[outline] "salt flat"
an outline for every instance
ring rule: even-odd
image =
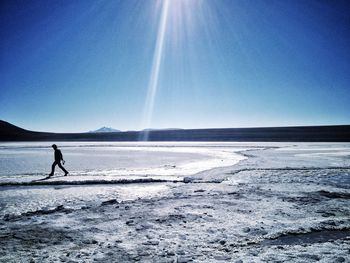
[[[350,144],[330,143],[151,143],[141,144],[125,143],[119,144],[67,143],[61,148],[73,176],[51,178],[48,185],[30,185],[32,181],[42,177],[50,164],[52,151],[42,143],[26,144],[0,144],[1,183],[10,183],[0,187],[0,211],[1,215],[0,260],[8,262],[86,262],[307,262],[349,262],[350,226]],[[138,183],[140,178],[165,179],[161,182]],[[31,160],[38,163],[32,173],[27,163]],[[74,185],[59,185],[61,181],[79,182]],[[105,184],[83,184],[90,180],[96,180]],[[124,184],[118,179],[127,179],[129,184]],[[29,184],[10,185],[17,181]],[[39,155],[39,160],[32,159]]]

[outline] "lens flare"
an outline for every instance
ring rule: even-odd
[[[155,103],[160,84],[160,80],[165,71],[163,71],[169,63],[168,62],[178,65],[177,69],[181,69],[188,68],[187,62],[192,55],[182,51],[189,50],[190,44],[194,37],[192,34],[199,28],[195,27],[202,24],[210,15],[202,0],[159,0],[157,3],[160,16],[157,31],[150,74],[145,101],[141,126],[144,129],[140,134],[139,140],[144,141],[148,140],[154,114]],[[182,75],[175,70],[173,77],[176,83],[181,80]],[[168,86],[177,85],[174,83],[168,83]],[[182,59],[185,55],[186,59]],[[202,13],[203,10],[207,12]],[[167,72],[169,75],[169,68]]]
[[[160,65],[161,67],[163,53],[164,41],[166,30],[169,8],[169,0],[163,0],[162,5],[161,18],[158,30],[157,38],[153,60],[150,79],[149,81],[144,111],[143,124],[142,126],[147,128],[150,127],[154,106],[154,103],[159,81]],[[140,139],[146,141],[148,140],[149,132],[147,129],[142,134]]]

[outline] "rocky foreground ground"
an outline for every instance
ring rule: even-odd
[[[101,200],[100,205],[88,205],[75,209],[66,208],[64,204],[55,208],[24,213],[18,216],[6,215],[0,220],[0,262],[206,262],[350,262],[350,169],[346,166],[333,166],[329,165],[317,166],[313,163],[301,162],[288,155],[290,159],[287,164],[283,160],[288,157],[271,149],[251,151],[245,154],[250,157],[237,166],[209,171],[187,178],[181,183],[165,183],[170,187],[166,195],[121,202],[117,199]]]

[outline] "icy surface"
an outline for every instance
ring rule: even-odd
[[[217,167],[231,166],[246,157],[235,153],[246,149],[244,145],[240,146],[235,144],[229,143],[216,144],[214,143],[196,143],[192,144],[184,143],[149,143],[145,142],[135,143],[112,142],[106,143],[97,142],[93,143],[59,143],[59,145],[66,161],[65,167],[70,173],[70,177],[63,180],[90,180],[102,177],[113,179],[122,178],[126,178],[134,176],[171,176],[173,177],[190,175]],[[46,143],[0,143],[0,182],[23,181],[29,181],[45,177],[50,172],[53,159],[53,151],[51,147],[52,142]],[[56,166],[56,174],[62,174],[62,171]]]
[[[349,262],[350,224],[350,144],[312,143],[242,143],[221,144],[217,143],[196,144],[184,143],[179,145],[160,144],[143,146],[135,151],[151,153],[152,159],[159,155],[177,161],[176,166],[190,166],[193,172],[188,174],[154,173],[146,176],[153,178],[178,178],[177,182],[167,181],[158,183],[97,185],[0,186],[0,197],[2,210],[0,230],[0,261],[15,262],[32,260],[42,262],[255,262]],[[220,154],[242,158],[239,163],[235,157],[233,165],[204,166],[202,170],[192,168],[193,163],[222,158]],[[126,147],[125,151],[138,146],[128,144],[116,147]],[[160,168],[155,159],[150,169]],[[73,144],[64,149],[64,153],[77,146]],[[122,157],[118,148],[115,158]],[[146,164],[137,169],[149,169]],[[100,178],[108,175],[92,175]],[[55,180],[66,180],[63,176]],[[112,174],[113,178],[122,175]],[[111,166],[107,170],[116,168]]]

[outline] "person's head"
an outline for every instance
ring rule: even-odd
[[[53,143],[52,148],[56,150],[57,149],[57,145],[55,143],[54,145]]]

